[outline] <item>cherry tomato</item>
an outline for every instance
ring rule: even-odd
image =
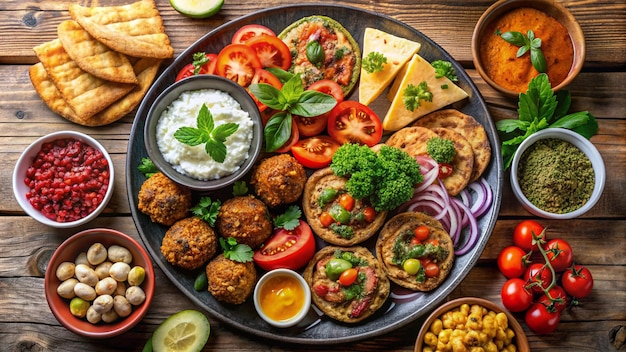
[[[530,330],[539,335],[548,334],[554,331],[557,327],[560,321],[560,312],[549,312],[546,307],[546,306],[540,303],[534,303],[526,312],[525,317],[525,321]]]
[[[546,251],[547,256],[550,261],[550,263],[556,272],[561,272],[565,270],[571,266],[573,262],[573,252],[571,247],[568,242],[562,239],[554,239],[549,241],[544,247]]]
[[[453,167],[451,164],[447,163],[440,163],[439,166],[439,171],[438,176],[441,180],[442,179],[449,177],[453,172]]]
[[[244,44],[254,50],[263,67],[277,67],[287,71],[291,66],[291,61],[292,57],[289,49],[285,43],[280,39],[274,36],[261,35],[253,37],[246,41]]]
[[[553,277],[551,272],[548,267],[543,264],[537,263],[533,263],[528,266],[524,274],[524,278],[526,282],[527,287],[530,287],[531,291],[538,294],[542,294],[550,285],[552,281]]]
[[[421,264],[419,260],[413,258],[409,258],[404,261],[402,265],[405,272],[410,275],[416,275],[419,271],[421,267]]]
[[[244,44],[248,40],[254,37],[263,35],[272,36],[277,36],[272,30],[267,27],[261,25],[255,24],[250,24],[242,27],[236,31],[232,38],[231,43],[234,44]]]
[[[526,259],[525,257],[526,253],[522,248],[515,246],[508,246],[501,250],[498,256],[497,260],[497,264],[500,271],[506,278],[513,278],[522,276],[526,270]]]
[[[536,237],[542,236],[543,240],[547,240],[546,239],[545,233],[542,234],[544,227],[539,223],[533,220],[524,220],[517,224],[514,230],[513,239],[514,244],[519,247],[526,251],[537,250],[537,244],[532,245],[533,236],[533,232]]]
[[[256,69],[251,84],[255,84],[262,83],[268,84],[278,89],[282,89],[282,84],[280,80],[276,76],[270,72],[264,69]],[[266,111],[267,106],[262,103],[250,92],[249,92],[258,107],[260,112]]]
[[[374,221],[377,215],[376,210],[372,207],[367,207],[363,209],[363,212],[365,219],[366,222],[370,223]]]
[[[325,211],[320,214],[320,222],[322,225],[322,226],[327,228],[328,227],[333,223],[334,223],[334,219],[332,217],[328,212]]]
[[[433,263],[434,262],[430,262],[424,266],[425,277],[430,278],[435,277],[439,275],[440,270],[437,264]]]
[[[430,232],[430,230],[428,226],[422,225],[417,227],[414,230],[415,238],[420,241],[424,241],[428,239]]]
[[[222,49],[218,55],[217,59],[216,72],[217,75],[227,78],[237,83],[243,87],[248,87],[251,83],[257,69],[263,68],[253,49],[243,44],[229,44]]]
[[[577,298],[583,298],[589,295],[592,290],[593,286],[593,278],[590,271],[585,267],[581,265],[575,265],[573,268],[569,269],[563,273],[562,280],[562,285],[566,292],[570,295]]]
[[[306,117],[294,115],[294,120],[298,126],[299,131],[301,136],[305,136],[309,137],[318,135],[326,129],[328,119],[330,112],[321,115],[310,117]],[[311,84],[306,90],[315,90],[334,97],[338,104],[344,100],[344,97],[342,89],[340,85],[334,81],[326,79],[322,79]]]
[[[565,291],[561,286],[556,285],[550,289],[547,294],[545,293],[539,298],[538,302],[544,304],[550,312],[556,311],[560,312],[564,311],[567,307],[568,303],[568,299],[567,295]]]
[[[503,304],[505,308],[512,312],[521,312],[529,308],[533,302],[533,295],[525,287],[525,281],[520,278],[515,277],[506,281],[502,287],[500,295]]]
[[[200,67],[197,74],[214,74],[216,66],[217,60],[217,54],[209,53],[205,55],[209,61]],[[178,81],[191,76],[195,75],[196,65],[191,63],[184,66],[178,73],[174,81]]]
[[[351,268],[344,271],[340,274],[339,281],[340,284],[345,287],[352,285],[356,280],[358,275],[358,270],[355,268]]]
[[[297,160],[304,166],[309,168],[316,169],[322,168],[327,166],[331,163],[333,155],[340,145],[333,139],[327,136],[317,136],[301,140],[294,144],[291,148],[292,153]]]
[[[340,195],[339,199],[339,203],[342,207],[348,211],[352,211],[355,202],[353,197],[348,193],[344,193]]]
[[[309,225],[305,222],[299,219],[299,224],[294,230],[287,230],[283,228],[276,229],[271,237],[265,242],[261,248],[255,251],[253,258],[254,262],[260,267],[265,270],[271,270],[279,268],[286,268],[294,270],[298,270],[308,263],[315,253],[315,240]]]
[[[342,144],[350,142],[367,145],[371,147],[379,143],[382,137],[382,125],[378,116],[368,107],[356,101],[344,101],[336,105],[331,112],[328,121],[327,131],[330,136]]]

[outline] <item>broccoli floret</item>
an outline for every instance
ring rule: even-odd
[[[456,152],[453,141],[439,137],[433,137],[427,141],[427,152],[436,162],[441,163],[450,163],[456,154]]]
[[[377,212],[394,209],[411,198],[413,194],[414,186],[420,183],[423,179],[419,165],[415,159],[405,152],[395,147],[383,145],[377,154],[368,147],[349,143],[341,146],[334,154],[330,168],[336,175],[348,178],[346,189],[352,196],[358,199],[368,198]]]

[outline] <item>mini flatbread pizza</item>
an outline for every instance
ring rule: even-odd
[[[328,246],[317,252],[306,267],[303,276],[310,288],[313,303],[325,314],[331,318],[344,323],[354,323],[364,320],[372,315],[383,306],[390,293],[390,283],[376,258],[367,248],[358,246],[352,247],[342,247]],[[348,270],[356,273],[356,278],[348,285],[341,285],[349,283],[340,279],[341,274]]]
[[[376,213],[375,218],[368,222],[364,211],[375,211],[367,199],[354,199],[354,205],[348,211],[341,203],[341,196],[345,193],[347,178],[336,176],[329,167],[315,171],[307,180],[303,194],[302,207],[308,223],[314,232],[325,241],[332,244],[342,246],[351,246],[362,242],[373,236],[383,226],[387,213],[386,211]],[[324,217],[323,213],[330,215],[335,221],[328,226],[324,225],[322,218]]]
[[[417,291],[431,291],[440,285],[446,278],[453,267],[454,257],[454,251],[453,242],[449,235],[437,220],[421,212],[404,212],[396,215],[389,220],[381,230],[376,246],[376,255],[385,273],[390,280],[402,287]],[[406,266],[408,260],[413,260],[414,267]],[[424,234],[423,230],[427,232],[426,239],[422,240]]]

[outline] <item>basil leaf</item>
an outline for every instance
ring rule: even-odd
[[[543,53],[540,49],[532,47],[531,46],[530,53],[531,63],[536,70],[541,73],[545,73],[547,69],[547,65],[545,57]]]
[[[283,94],[288,105],[290,105],[297,102],[299,97],[304,91],[303,83],[300,75],[295,75],[284,83],[283,87],[281,91]],[[283,110],[288,110],[286,109],[280,109]]]
[[[520,46],[516,54],[516,58],[517,56],[518,58],[524,55],[529,49],[530,51],[530,47],[526,46]]]
[[[292,121],[292,117],[290,113],[282,111],[273,115],[267,123],[264,130],[264,136],[267,152],[272,152],[278,149],[288,141],[291,135]]]
[[[325,61],[325,55],[324,50],[321,45],[316,39],[307,43],[306,48],[306,54],[307,58],[310,62],[316,66],[318,66]]]
[[[518,130],[525,131],[527,128],[529,124],[528,122],[519,120],[511,119],[503,119],[505,120],[500,120],[496,122],[496,128],[500,131],[508,133],[510,133],[516,130]]]
[[[511,44],[518,46],[524,46],[528,44],[528,41],[526,37],[522,33],[514,31],[509,31],[502,33],[501,36],[504,40]]]
[[[556,93],[557,105],[554,114],[554,118],[551,122],[564,116],[568,113],[571,103],[571,93],[567,90],[561,90]]]
[[[294,74],[290,72],[277,67],[268,67],[264,69],[266,70],[273,74],[279,79],[282,84],[286,83],[289,80],[294,76]]]
[[[307,117],[317,116],[328,112],[334,108],[337,102],[332,96],[313,90],[306,90],[299,96],[297,103],[292,106],[289,110],[292,114]]]
[[[267,106],[273,109],[278,110],[282,110],[283,104],[281,101],[282,92],[278,89],[268,84],[264,83],[260,83],[258,84],[251,84],[249,87],[250,92],[262,103]]]
[[[597,133],[598,127],[597,121],[596,121],[594,116],[587,111],[581,111],[564,116],[549,126],[550,127],[557,127],[569,129],[574,130],[587,138],[590,138]]]
[[[225,159],[227,153],[226,146],[223,142],[213,139],[207,141],[205,146],[205,150],[211,157],[215,161],[219,163],[223,163]]]

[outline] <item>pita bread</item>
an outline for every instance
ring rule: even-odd
[[[436,78],[436,72],[434,67],[426,60],[416,54],[405,67],[402,72],[398,74],[386,97],[391,101],[391,105],[386,115],[383,120],[383,129],[389,131],[395,131],[409,124],[422,116],[468,97],[467,93],[446,77]],[[422,81],[426,81],[430,92],[432,93],[432,102],[421,100],[419,107],[412,111],[408,110],[403,101],[404,91],[410,84],[415,86],[419,85]]]
[[[65,50],[70,57],[83,70],[95,76],[106,80],[123,83],[138,83],[131,64],[125,55],[112,50],[94,38],[76,22],[72,20],[67,20],[60,23],[57,29],[58,36]]]
[[[106,81],[92,75],[84,71],[72,60],[64,49],[59,39],[55,39],[34,48],[35,53],[64,99],[81,120],[86,120],[102,110],[132,90],[135,85]]]
[[[42,99],[50,109],[64,118],[72,122],[85,126],[101,126],[113,123],[132,111],[136,107],[143,97],[155,78],[162,60],[143,58],[145,59],[136,59],[134,66],[134,71],[140,83],[129,93],[89,119],[82,119],[72,110],[63,98],[61,94],[52,81],[41,63],[37,63],[30,68],[29,72],[31,80],[35,89]]]
[[[463,135],[471,145],[474,153],[474,166],[470,182],[478,180],[490,162],[491,156],[491,151],[489,139],[483,126],[473,117],[463,113],[455,109],[446,109],[431,113],[419,119],[412,124],[415,126],[420,126],[430,128],[441,127],[453,130]]]
[[[389,220],[381,230],[376,245],[376,256],[383,270],[389,279],[400,286],[417,291],[431,291],[440,285],[445,279],[453,268],[455,255],[453,242],[439,221],[421,212],[404,212],[396,215]],[[439,274],[431,278],[427,278],[422,282],[416,281],[416,275],[410,275],[400,266],[393,262],[394,252],[394,247],[399,237],[408,232],[413,233],[416,227],[426,225],[430,229],[429,238],[438,239],[439,245],[444,248],[446,256],[441,260],[438,259],[434,261],[439,267]]]
[[[416,126],[412,126],[403,128],[391,135],[385,143],[388,145],[396,147],[403,150],[412,156],[423,155],[427,154],[426,142],[431,139],[438,136],[435,132],[428,128]]]
[[[452,173],[447,177],[443,178],[442,181],[448,193],[453,196],[458,195],[468,184],[473,171],[474,155],[471,145],[461,134],[450,129],[442,128],[432,128],[431,130],[436,133],[439,137],[453,141],[456,153],[450,164],[452,165],[453,169]]]
[[[134,57],[147,57],[165,59],[173,57],[174,52],[164,28],[161,16],[153,0],[143,0],[128,5],[101,7],[86,7],[76,4],[70,4],[69,9],[71,17],[96,39],[115,51]]]
[[[398,37],[374,28],[366,28],[364,33],[363,60],[372,52],[379,52],[388,60],[382,71],[368,73],[361,65],[361,70],[359,88],[359,102],[367,106],[378,97],[381,93],[392,81],[400,70],[411,58],[415,54],[419,51],[421,44],[404,38]]]

